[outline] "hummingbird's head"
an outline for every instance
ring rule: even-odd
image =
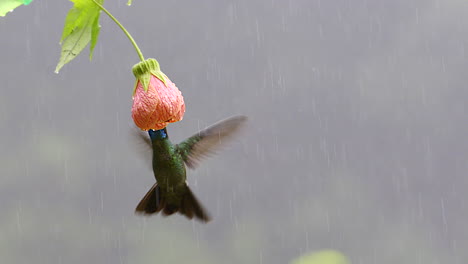
[[[148,133],[152,141],[153,140],[159,140],[168,138],[167,132],[166,128],[162,128],[164,129],[156,130],[151,130],[153,129],[148,130]]]

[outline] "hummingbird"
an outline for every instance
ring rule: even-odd
[[[210,216],[195,196],[188,186],[186,179],[186,168],[195,169],[199,164],[201,160],[217,152],[224,143],[235,135],[245,123],[248,118],[245,116],[232,116],[202,130],[178,144],[173,144],[169,139],[166,128],[158,130],[148,130],[149,138],[140,132],[139,137],[146,145],[152,149],[152,166],[156,182],[139,203],[134,211],[138,214],[142,214],[147,215],[156,214],[160,212],[164,215],[171,215],[178,212],[190,219],[194,217],[202,222],[206,222],[210,221]]]

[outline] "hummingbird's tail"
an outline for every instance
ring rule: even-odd
[[[194,217],[203,222],[207,222],[210,221],[210,217],[200,203],[196,198],[192,192],[187,184],[185,184],[182,197],[176,202],[168,202],[165,194],[157,184],[154,184],[152,187],[139,203],[136,208],[136,213],[145,214],[150,215],[161,211],[165,215],[171,215],[178,212],[184,215],[190,219]]]

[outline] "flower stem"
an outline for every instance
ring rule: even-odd
[[[122,30],[131,42],[133,45],[141,61],[143,61],[145,60],[143,55],[137,44],[130,34],[118,20],[108,11],[99,3],[95,0],[92,0],[95,4],[111,18]]]

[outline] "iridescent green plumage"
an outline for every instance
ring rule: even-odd
[[[177,145],[173,145],[169,139],[166,129],[154,131],[149,131],[150,138],[141,135],[141,138],[153,149],[153,171],[157,182],[149,191],[138,205],[136,209],[136,213],[150,214],[157,213],[161,211],[166,215],[170,215],[176,212],[186,215],[190,220],[194,217],[202,221],[206,222],[210,220],[209,216],[198,201],[189,188],[186,181],[186,165],[192,169],[196,167],[201,159],[215,153],[226,140],[231,137],[240,129],[242,124],[248,119],[244,116],[235,116],[219,122],[201,131]]]

